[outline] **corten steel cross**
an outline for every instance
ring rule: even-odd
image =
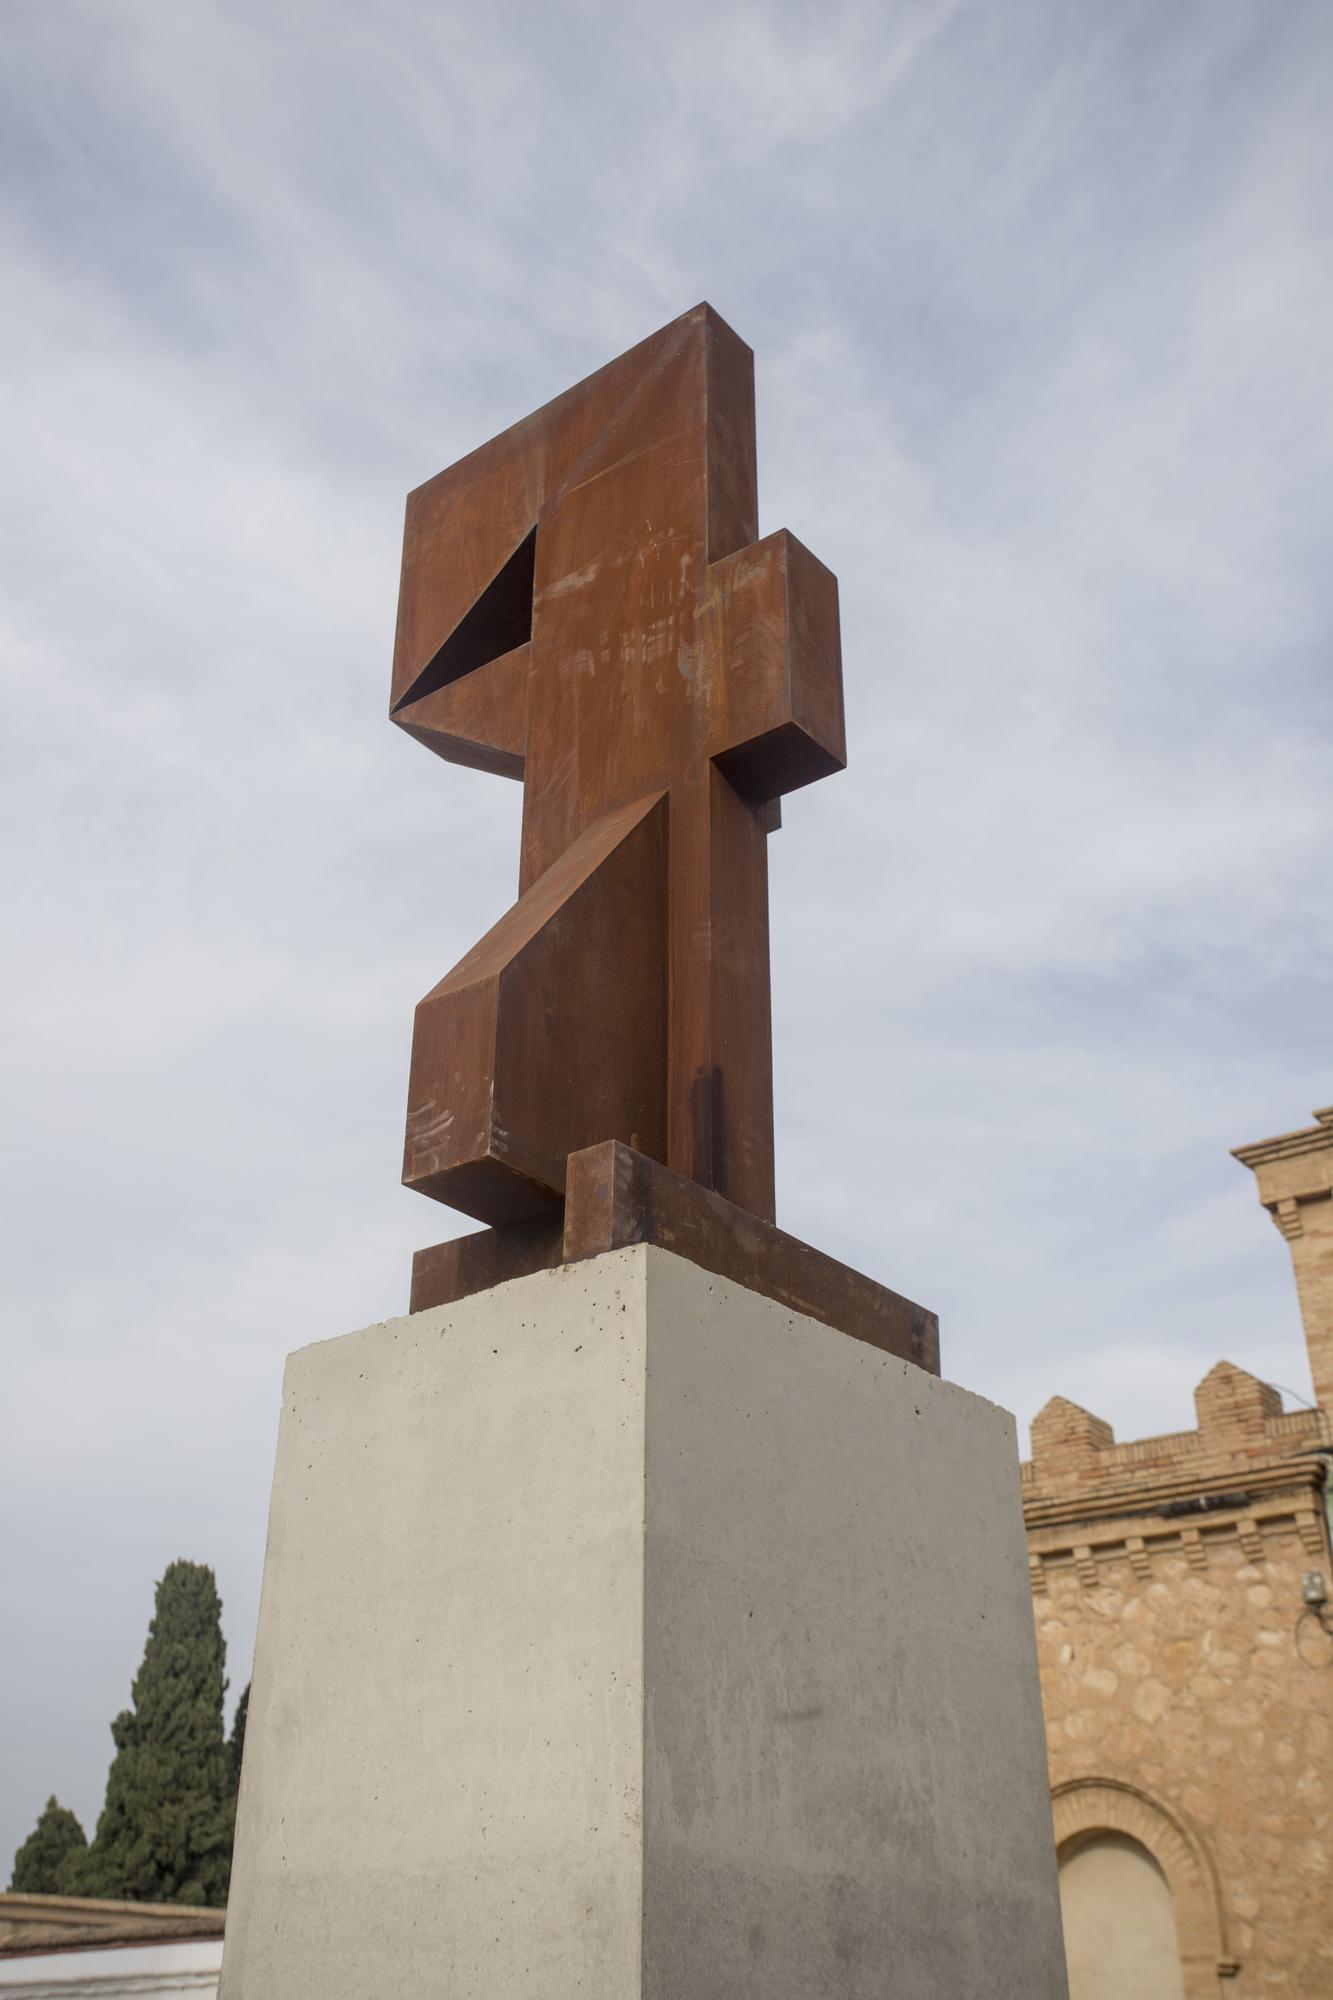
[[[494,1227],[417,1256],[414,1308],[547,1263],[648,1235],[737,1275],[796,1253],[844,1271],[775,1229],[766,842],[782,794],[842,768],[845,755],[836,579],[785,530],[758,541],[751,351],[703,304],[415,491],[408,499],[391,718],[443,758],[524,781],[519,900],[416,1010],[404,1171],[405,1183]],[[848,1307],[804,1301],[819,1318],[848,1318]]]

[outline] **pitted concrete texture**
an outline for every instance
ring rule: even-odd
[[[654,2000],[892,1995],[892,2000],[1052,2000],[1066,1990],[1012,1420],[1005,1412],[905,1363],[712,1280],[676,1258],[650,1264],[645,1663],[646,1684],[644,1994]]]
[[[225,2000],[363,2000],[380,1995],[535,2000],[1063,2000],[1063,1957],[1012,1420],[991,1404],[642,1244],[302,1351],[288,1363],[221,1990]]]

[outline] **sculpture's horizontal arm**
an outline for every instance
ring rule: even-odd
[[[713,565],[708,572],[708,596],[700,618],[711,657],[711,684],[720,691],[720,726],[713,750],[714,759],[735,785],[754,799],[772,799],[843,768],[846,760],[836,577],[784,529]]]
[[[524,771],[528,707],[527,683],[530,648],[526,643],[437,690],[396,709],[392,719],[409,734],[449,762],[522,780]]]
[[[521,779],[527,734],[527,681],[533,613],[533,588],[539,491],[521,445],[529,426],[522,425],[491,442],[408,497],[390,711],[391,719],[446,760]]]

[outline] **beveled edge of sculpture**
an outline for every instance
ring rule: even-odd
[[[569,1155],[564,1220],[539,1220],[477,1232],[418,1251],[413,1260],[410,1312],[451,1303],[506,1281],[638,1243],[650,1243],[934,1374],[940,1374],[937,1315],[614,1139]]]

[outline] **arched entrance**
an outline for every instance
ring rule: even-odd
[[[1170,1884],[1146,1848],[1122,1833],[1090,1833],[1073,1841],[1060,1856],[1059,1885],[1071,2000],[1187,2000]]]
[[[1112,1779],[1085,1779],[1058,1786],[1053,1793],[1053,1811],[1072,2000],[1214,2000],[1224,1991],[1221,1982],[1238,1970],[1228,1948],[1224,1912],[1215,1870],[1200,1835],[1178,1814],[1135,1786]]]

